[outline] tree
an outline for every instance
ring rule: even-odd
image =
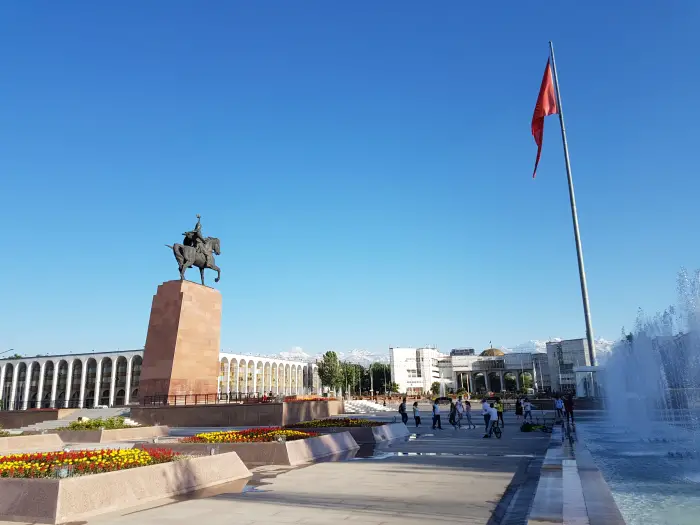
[[[436,395],[439,393],[440,389],[440,383],[436,381],[432,383],[430,389],[431,393]]]
[[[375,362],[370,365],[370,371],[372,378],[371,383],[375,392],[383,393],[388,391],[388,386],[391,379],[390,365],[383,363]]]
[[[399,391],[399,387],[397,383],[393,382],[390,382],[388,386],[388,391],[394,393],[398,393]]]
[[[329,351],[324,354],[322,358],[318,363],[318,372],[322,385],[334,389],[338,389],[343,383],[343,374],[341,369],[341,365],[339,361],[336,353],[332,351]]]
[[[529,373],[526,373],[522,375],[522,384],[523,390],[526,390],[532,388],[533,383],[533,379]]]

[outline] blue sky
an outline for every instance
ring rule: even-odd
[[[162,2],[8,2],[1,6],[0,168],[5,260],[0,275],[0,348],[32,354],[142,347],[156,285],[177,277],[176,263],[164,244],[178,242],[200,212],[205,234],[221,238],[222,347],[233,351],[271,353],[299,346],[311,353],[358,348],[383,353],[389,345],[510,346],[532,338],[585,336],[561,143],[557,117],[548,117],[537,180],[530,179],[536,151],[529,125],[548,52],[548,39],[555,42],[596,335],[612,339],[633,322],[638,307],[654,312],[675,301],[675,274],[681,266],[700,267],[697,169],[693,151],[697,137],[700,3],[692,2],[513,2],[494,8],[483,3],[369,2]]]

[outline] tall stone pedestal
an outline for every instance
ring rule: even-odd
[[[139,396],[141,400],[149,396],[166,396],[197,394],[216,394],[219,370],[220,330],[222,297],[217,290],[187,281],[174,280],[163,283],[158,288],[153,300],[140,377]]]

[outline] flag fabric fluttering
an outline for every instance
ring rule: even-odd
[[[549,59],[548,59],[531,124],[532,134],[538,147],[536,160],[532,178],[535,178],[538,164],[540,159],[542,147],[544,128],[544,119],[546,116],[558,113],[557,103],[556,98]]]

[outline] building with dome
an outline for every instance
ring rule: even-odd
[[[496,348],[490,347],[491,348],[485,349],[482,353],[481,351],[480,357],[496,357],[503,356],[506,354],[501,350]]]
[[[550,391],[551,385],[547,353],[531,353],[525,352],[507,353],[500,349],[491,347],[484,350],[477,356],[472,348],[455,349],[448,355],[431,346],[414,348],[402,347],[389,349],[390,357],[392,380],[398,384],[400,392],[411,394],[429,393],[434,382],[444,383],[446,391],[463,389],[471,393],[500,392],[506,391],[515,392],[525,388],[535,391]]]

